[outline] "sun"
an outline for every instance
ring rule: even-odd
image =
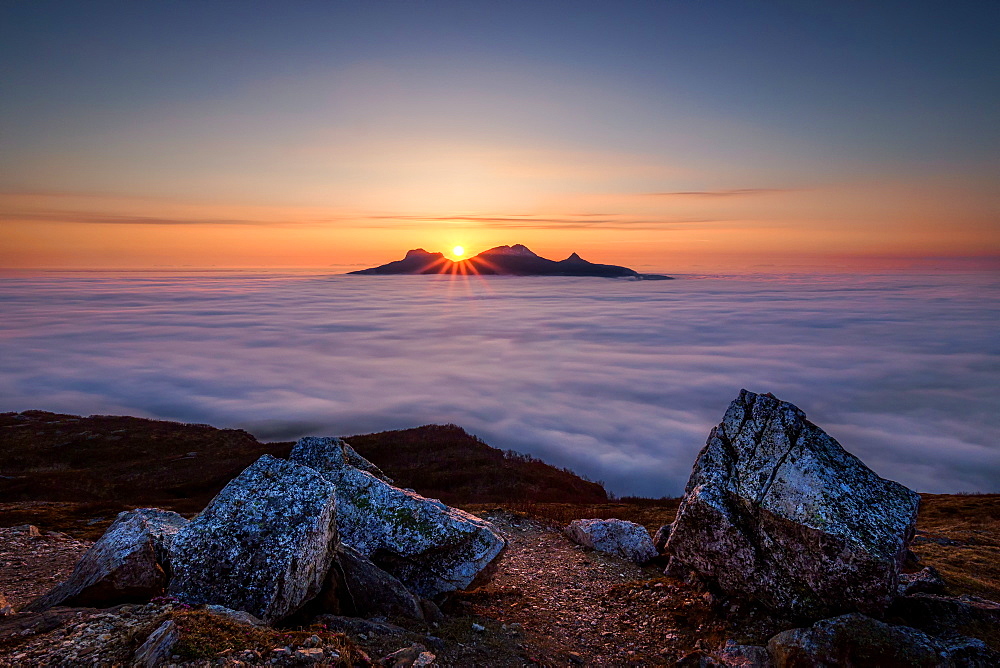
[[[460,246],[455,246],[452,250],[452,255],[457,258],[461,258],[465,253],[464,247]]]

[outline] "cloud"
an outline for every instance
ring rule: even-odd
[[[623,282],[600,279],[423,276],[375,277],[226,273],[191,275],[79,273],[0,277],[0,410],[42,409],[75,413],[119,413],[245,428],[264,439],[285,440],[309,434],[345,435],[433,423],[456,422],[494,446],[527,452],[604,481],[618,494],[679,495],[707,434],[742,387],[788,399],[880,474],[926,492],[995,490],[1000,476],[998,389],[1000,354],[995,341],[996,307],[981,296],[1000,287],[990,276],[851,276],[772,279],[691,277],[669,282]]]
[[[588,229],[617,230],[660,230],[685,223],[706,223],[729,222],[718,219],[697,217],[691,218],[668,217],[650,218],[633,218],[625,214],[578,214],[566,217],[550,217],[530,215],[489,216],[473,215],[438,216],[388,215],[367,216],[367,220],[382,221],[394,221],[398,223],[447,223],[499,229],[536,229],[559,230]],[[367,227],[380,227],[378,223],[365,225]]]
[[[301,222],[270,220],[206,218],[158,217],[154,216],[104,213],[76,211],[52,211],[18,212],[3,212],[3,218],[16,221],[118,225],[163,225],[172,226],[209,225],[264,226],[271,227],[303,224]]]
[[[723,198],[753,196],[759,195],[798,192],[801,190],[795,189],[765,188],[743,188],[739,189],[728,189],[697,191],[686,191],[664,192],[645,193],[644,196],[656,197],[703,198]]]

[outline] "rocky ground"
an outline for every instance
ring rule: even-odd
[[[445,608],[446,617],[431,624],[364,622],[330,618],[323,627],[261,632],[240,627],[206,630],[195,612],[167,601],[146,605],[125,605],[110,610],[60,609],[43,614],[0,617],[0,666],[65,666],[125,665],[146,636],[168,617],[179,621],[193,640],[176,665],[306,665],[321,655],[328,665],[348,665],[417,645],[435,656],[440,666],[606,665],[625,666],[672,665],[698,649],[713,650],[728,642],[759,643],[790,623],[740,608],[701,589],[663,576],[658,565],[640,567],[621,559],[574,545],[558,530],[561,523],[510,511],[482,511],[510,540],[488,584],[456,596]],[[55,532],[36,532],[23,527],[0,529],[0,590],[15,609],[64,579],[90,543]],[[955,574],[956,559],[973,557],[973,550],[994,551],[1000,537],[977,526],[978,545],[971,545],[937,522],[915,548],[928,560]],[[997,499],[970,497],[953,501],[987,507],[994,513]],[[945,511],[944,516],[954,523],[958,515]],[[932,511],[942,499],[927,504]]]
[[[410,623],[408,630],[389,625],[358,623],[345,631],[371,656],[378,657],[418,642],[435,653],[438,665],[670,665],[692,648],[718,644],[724,640],[724,627],[712,621],[711,596],[680,583],[664,579],[656,566],[640,567],[613,556],[587,550],[567,540],[553,524],[504,511],[489,516],[511,542],[488,585],[457,596],[446,608],[447,617],[423,629]],[[38,615],[12,615],[0,622],[0,665],[106,665],[127,661],[138,644],[166,617],[184,610],[166,601],[158,604],[120,606],[108,611],[89,609],[62,609]],[[54,534],[31,537],[24,530],[0,529],[0,549],[5,557],[0,577],[15,608],[46,591],[56,582],[65,578],[89,543]],[[272,646],[255,646],[238,652],[230,651],[222,659],[232,665],[270,665]],[[183,664],[205,665],[201,660]]]

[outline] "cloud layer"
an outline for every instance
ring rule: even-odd
[[[74,413],[117,413],[246,428],[264,440],[293,439],[303,435],[340,435],[453,421],[498,447],[524,451],[606,482],[615,493],[657,496],[680,494],[696,454],[741,386],[791,401],[880,474],[927,492],[996,491],[1000,473],[1000,362],[998,280],[992,276],[688,277],[669,282],[623,282],[600,279],[328,276],[234,272],[134,273],[0,275],[0,410],[40,409]]]

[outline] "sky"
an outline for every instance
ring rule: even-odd
[[[385,263],[416,247],[445,251],[459,244],[472,254],[500,244],[524,243],[542,255],[559,260],[576,250],[587,259],[666,271],[863,268],[998,269],[1000,254],[1000,2],[715,1],[673,0],[634,2],[74,2],[4,1],[0,12],[0,267],[356,267]]]
[[[741,388],[773,394],[800,407],[810,419],[880,475],[922,492],[1000,492],[1000,338],[1000,276],[984,273],[685,276],[669,282],[556,277],[346,276],[317,271],[20,272],[0,278],[0,411],[45,410],[74,414],[131,415],[246,429],[263,440],[294,440],[306,435],[343,436],[431,424],[456,423],[494,447],[521,451],[603,482],[616,494],[680,496],[699,450]]]

